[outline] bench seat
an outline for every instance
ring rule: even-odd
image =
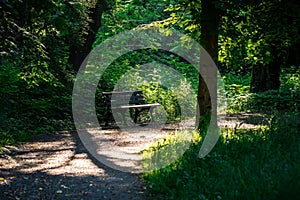
[[[107,127],[109,119],[112,115],[112,110],[116,110],[122,114],[123,122],[127,123],[126,122],[125,117],[125,110],[129,109],[133,109],[134,111],[134,123],[137,123],[137,120],[140,113],[145,110],[149,112],[150,114],[151,121],[153,121],[152,112],[152,108],[154,108],[162,105],[158,103],[148,104],[147,104],[143,96],[143,95],[142,91],[139,90],[135,91],[122,91],[108,92],[104,92],[102,93],[105,98],[106,105],[107,109],[106,123],[105,124]]]

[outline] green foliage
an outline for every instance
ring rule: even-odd
[[[300,166],[299,164],[300,154],[299,147],[300,143],[299,126],[299,67],[291,67],[289,68],[284,68],[281,77],[282,84],[280,91],[269,91],[257,94],[249,93],[249,86],[251,78],[248,74],[242,74],[234,72],[228,73],[223,76],[227,95],[229,112],[237,113],[240,112],[258,112],[269,113],[268,117],[264,117],[264,126],[259,126],[254,129],[224,128],[221,132],[221,136],[217,144],[212,151],[203,159],[198,159],[198,153],[204,137],[201,137],[192,144],[181,157],[167,167],[142,174],[152,199],[296,199],[298,196]],[[160,149],[170,146],[182,145],[181,140],[172,140],[172,134],[169,138],[163,139],[144,152],[151,152],[149,160],[157,159],[155,156],[160,153]],[[205,130],[204,126],[201,130]]]
[[[0,22],[2,27],[1,32],[1,36],[5,38],[2,47],[1,54],[4,56],[1,60],[1,65],[11,64],[20,69],[19,78],[23,80],[28,87],[36,87],[47,84],[54,86],[61,85],[65,81],[68,45],[70,41],[74,42],[74,37],[80,37],[78,26],[86,26],[83,24],[79,24],[83,21],[84,15],[84,4],[79,1],[68,2],[60,1],[42,1],[38,2],[28,1],[10,1],[9,4],[1,4],[1,8],[4,9],[3,17]]]
[[[299,16],[300,10],[299,6],[296,2],[276,1],[265,0],[263,1],[227,1],[219,0],[213,2],[220,14],[220,18],[219,39],[218,38],[219,48],[218,56],[220,67],[239,72],[249,72],[252,66],[257,65],[261,66],[269,64],[273,62],[279,62],[283,65],[287,60],[287,49],[291,46],[299,44]],[[193,37],[195,39],[199,41],[201,26],[200,22],[201,10],[201,1],[185,0],[179,0],[174,2],[165,10],[170,13],[168,19],[158,22],[160,27],[174,27]]]
[[[143,176],[148,188],[152,195],[151,198],[156,199],[281,199],[290,198],[295,199],[300,185],[299,178],[300,166],[298,161],[300,157],[300,153],[299,149],[300,139],[297,129],[299,122],[291,119],[288,124],[279,123],[282,119],[275,117],[270,123],[268,128],[261,129],[239,130],[224,129],[219,141],[211,153],[203,159],[198,159],[198,153],[201,142],[194,142],[181,158],[174,163],[164,168],[144,174]],[[151,152],[160,149],[162,142],[151,148]],[[170,145],[173,143],[165,141],[164,145]]]
[[[146,100],[149,103],[160,103],[165,111],[167,116],[167,121],[168,123],[172,122],[179,121],[181,116],[180,107],[177,100],[177,96],[175,95],[174,91],[169,90],[162,87],[159,82],[149,82],[151,83],[146,83],[144,84],[139,88],[138,89],[142,90]]]
[[[240,74],[235,72],[231,72],[226,74],[221,78],[223,78],[226,92],[228,97],[231,97],[235,95],[244,94],[249,92],[250,86],[251,76],[248,74],[244,75],[240,75]]]
[[[291,67],[284,68],[282,69],[281,78],[281,82],[282,82],[281,86],[281,90],[286,90],[294,92],[299,92],[300,84],[300,66],[289,66]]]
[[[275,111],[282,112],[298,112],[299,106],[299,98],[300,100],[299,92],[294,92],[283,90],[278,91],[274,90],[264,92],[255,94],[256,93],[252,93],[234,97],[235,98],[229,99],[231,100],[229,108],[229,112],[252,112],[271,113]]]
[[[162,26],[167,27],[174,27],[179,29],[185,33],[191,35],[195,40],[199,41],[201,25],[199,23],[199,19],[201,11],[201,2],[199,1],[187,0],[180,0],[178,1],[174,1],[171,5],[170,3],[169,7],[164,10],[170,12],[169,18],[165,20],[161,23]]]
[[[102,26],[99,31],[94,45],[95,46],[99,44],[103,41],[109,37],[126,30],[130,30],[140,25],[145,25],[150,24],[157,21],[163,21],[168,15],[168,13],[164,11],[168,5],[173,3],[173,0],[167,0],[163,1],[159,0],[147,1],[131,0],[127,1],[117,0],[114,8],[108,12],[104,13],[103,17]]]
[[[252,130],[224,129],[218,143],[211,153],[203,159],[198,159],[198,152],[203,139],[201,134],[194,131],[189,134],[193,137],[191,146],[187,150],[176,162],[164,168],[144,174],[144,180],[155,199],[296,199],[300,185],[299,116],[299,98],[300,90],[299,66],[284,68],[281,74],[282,85],[279,91],[271,91],[255,94],[249,93],[250,78],[249,71],[253,66],[268,65],[280,57],[285,61],[288,47],[299,44],[299,7],[295,1],[225,1],[214,1],[222,13],[219,41],[219,59],[221,68],[231,72],[223,74],[228,101],[229,112],[261,112],[270,113],[279,112],[272,119],[266,128],[260,128]],[[95,1],[72,0],[43,1],[14,0],[0,2],[0,26],[1,48],[0,57],[0,146],[15,144],[20,141],[26,141],[36,134],[68,129],[72,126],[71,119],[71,96],[73,73],[67,63],[69,47],[78,41],[83,43],[88,30],[88,11]],[[141,89],[149,103],[159,102],[165,110],[168,122],[175,122],[192,117],[181,112],[180,104],[186,109],[186,113],[192,113],[196,110],[192,100],[197,92],[198,82],[198,74],[195,68],[178,56],[166,52],[154,50],[140,50],[122,56],[109,66],[100,79],[96,95],[98,117],[101,121],[106,116],[101,91],[112,91],[118,83],[129,71],[134,72],[129,83],[130,89]],[[97,35],[95,46],[109,37],[126,30],[150,26],[175,28],[199,40],[201,27],[200,20],[201,8],[200,1],[188,0],[155,0],[151,1],[133,0],[124,1],[117,0],[114,9],[104,14],[101,27]],[[150,168],[153,161],[170,160],[177,153],[183,153],[185,145],[190,138],[181,132],[176,132],[152,145],[150,149],[143,152],[146,158],[144,168]],[[183,75],[179,90],[164,86],[175,78],[165,79],[159,70],[151,72],[153,79],[143,82],[143,70],[139,72],[139,67],[152,62],[161,63],[176,70]],[[204,122],[200,130],[205,131],[208,117],[199,119]],[[173,147],[178,147],[178,152],[172,151]],[[110,4],[115,1],[106,1]],[[149,119],[143,116],[145,121]]]
[[[198,132],[194,131],[185,131],[179,132],[181,131],[175,131],[167,136],[158,140],[152,143],[149,148],[140,152],[143,156],[143,166],[144,170],[150,171],[151,170],[156,170],[160,168],[161,166],[165,165],[169,165],[174,161],[175,161],[177,157],[181,156],[190,145],[192,141],[193,142],[195,143],[200,141],[200,136]]]
[[[63,1],[20,1],[16,0],[14,1],[0,1],[0,7],[1,11],[0,30],[1,39],[0,80],[1,87],[0,90],[0,137],[1,145],[10,144],[28,139],[36,133],[49,132],[63,129],[57,121],[64,120],[63,124],[70,120],[71,108],[71,87],[73,76],[72,72],[67,64],[69,45],[76,40],[73,38],[83,37],[88,19],[86,13],[89,4],[80,0],[76,0],[71,2]],[[41,119],[47,119],[42,122]]]
[[[72,128],[72,123],[70,122],[70,118],[65,117],[63,120],[59,119],[54,119],[50,116],[49,118],[40,116],[33,113],[24,113],[18,118],[13,118],[11,117],[2,122],[0,129],[0,147],[8,145],[14,145],[19,142],[27,141],[37,134],[46,133],[50,133],[56,131],[60,131]]]
[[[166,112],[167,122],[174,122],[192,117],[196,107],[196,94],[197,82],[196,82],[198,74],[196,69],[192,66],[184,61],[180,61],[178,57],[163,51],[147,49],[148,50],[135,51],[120,57],[107,68],[100,79],[96,97],[97,97],[97,108],[99,120],[102,121],[105,115],[103,106],[105,105],[102,98],[101,92],[106,91],[125,91],[142,90],[145,98],[148,103],[160,103],[165,111]]]
[[[235,75],[235,73],[228,73],[223,76],[225,83],[225,89],[227,93],[228,107],[228,112],[232,113],[243,112],[249,112],[272,113],[277,111],[280,112],[299,112],[300,95],[299,86],[299,67],[293,67],[286,69],[284,68],[281,74],[281,86],[280,90],[272,90],[264,92],[258,93],[249,93],[249,86],[251,77],[248,75]]]

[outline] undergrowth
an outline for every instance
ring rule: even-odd
[[[250,84],[251,78],[250,74],[239,75],[233,72],[225,74],[223,77],[225,83],[225,87],[228,105],[227,108],[228,113],[252,112],[253,113],[269,113],[269,114],[277,112],[294,113],[299,113],[300,95],[300,68],[295,66],[288,69],[284,68],[281,73],[281,86],[279,90],[270,90],[265,92],[255,93],[250,93]]]
[[[291,70],[284,69],[281,74],[281,88],[276,91],[268,91],[255,94],[248,91],[251,78],[249,74],[241,75],[230,73],[223,75],[228,105],[228,113],[239,113],[243,112],[264,113],[270,120],[257,128],[245,129],[233,128],[235,129],[225,128],[221,129],[220,137],[214,149],[205,157],[200,159],[198,155],[204,138],[198,134],[200,140],[194,140],[181,157],[169,165],[143,174],[143,178],[152,199],[221,199],[299,199],[300,177],[300,159],[299,108],[300,86],[299,69],[295,67]],[[177,146],[174,139],[167,138],[145,150],[155,159],[156,153],[166,146]],[[183,143],[179,139],[178,144]]]
[[[148,173],[144,173],[143,177],[151,194],[151,199],[294,199],[298,197],[298,190],[300,187],[300,166],[299,162],[300,156],[300,136],[297,130],[299,122],[290,120],[285,124],[279,116],[274,116],[268,127],[269,128],[245,129],[240,129],[236,130],[228,129],[223,129],[219,140],[213,150],[205,157],[201,160],[198,156],[199,149],[203,140],[193,142],[189,149],[175,162],[168,166]],[[158,144],[155,149],[160,149],[163,144]]]
[[[54,119],[50,117],[40,116],[33,114],[26,113],[16,118],[13,117],[7,118],[0,124],[0,154],[2,153],[5,146],[15,145],[20,142],[24,142],[32,139],[35,135],[39,134],[52,133],[56,131],[69,130],[73,125],[70,117],[66,117],[65,119]]]

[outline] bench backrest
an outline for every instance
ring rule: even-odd
[[[121,92],[121,91],[119,92],[103,92],[103,94],[105,97],[106,105],[109,106],[117,106],[130,105],[134,105],[145,104],[145,99],[144,99],[142,91],[127,91]]]

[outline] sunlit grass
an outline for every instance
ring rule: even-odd
[[[181,157],[191,144],[196,143],[200,141],[200,134],[196,131],[187,130],[185,131],[175,131],[171,133],[167,136],[159,139],[151,144],[149,148],[140,152],[143,156],[143,169],[146,171],[152,170],[156,170],[162,167],[169,165]]]
[[[153,199],[296,199],[300,185],[300,147],[300,136],[298,132],[296,121],[290,121],[289,124],[282,124],[280,118],[275,118],[266,126],[259,126],[253,129],[222,129],[219,140],[216,146],[207,156],[202,159],[198,159],[198,152],[203,141],[199,134],[198,140],[193,141],[184,154],[173,163],[166,167],[146,173],[144,173],[143,177],[151,194]],[[156,143],[151,150],[160,148],[162,143]],[[169,141],[175,142],[172,140],[167,140],[162,144],[167,145]]]

